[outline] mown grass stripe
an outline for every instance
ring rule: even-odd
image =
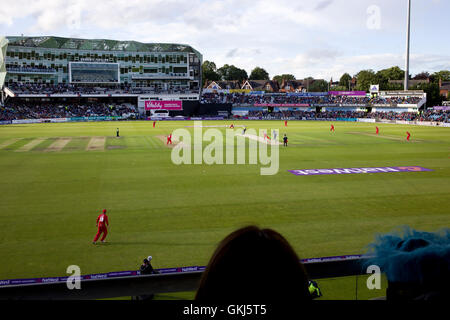
[[[41,143],[47,139],[45,138],[36,138],[15,151],[16,152],[26,152],[31,150]]]
[[[324,144],[337,144],[337,142],[332,140],[325,139],[314,137],[312,137],[308,135],[296,133],[294,133],[293,136],[298,138],[301,141],[295,141],[296,145],[298,143],[305,143],[305,141],[306,139],[306,142],[310,142]],[[288,137],[289,139],[289,134]]]
[[[49,146],[49,147],[44,150],[46,152],[58,152],[62,150],[72,139],[73,138],[59,138]]]
[[[153,149],[154,147],[155,149],[155,145],[154,144],[149,137],[145,136],[144,139],[149,147]]]
[[[102,136],[104,137],[92,137],[90,140],[86,149],[88,151],[103,151],[105,148],[106,137]]]
[[[16,138],[8,140],[7,140],[0,144],[0,149],[6,148],[7,147],[22,139],[23,138]]]
[[[160,149],[165,147],[165,143],[160,139],[156,136],[152,136],[151,138]]]
[[[72,139],[61,151],[73,152],[76,151],[85,151],[87,147],[88,142],[90,139],[82,137],[73,137]]]
[[[148,139],[153,146],[154,148],[158,149],[162,147],[162,145],[161,141],[157,140],[153,137],[148,137]]]
[[[144,149],[145,148],[154,148],[153,144],[151,142],[147,136],[142,136],[143,141],[145,141]]]

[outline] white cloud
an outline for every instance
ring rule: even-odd
[[[403,66],[405,9],[407,2],[386,0],[307,0],[262,0],[258,1],[242,0],[125,0],[16,0],[0,7],[0,27],[9,31],[17,29],[29,35],[40,35],[77,36],[85,38],[102,38],[148,42],[173,42],[189,44],[203,53],[205,59],[214,61],[216,65],[233,64],[250,72],[256,66],[264,67],[270,74],[292,73],[300,77],[312,76],[326,78],[335,78],[346,72],[353,73],[363,69],[378,69],[395,65]],[[449,45],[439,42],[433,47],[422,47],[415,43],[418,51],[411,56],[411,69],[423,70],[448,66],[448,55],[434,53],[445,52],[440,46],[449,49]],[[415,14],[439,14],[450,7],[447,1],[416,0],[413,7]],[[367,29],[367,7],[377,5],[380,9],[381,22],[379,31]],[[417,32],[427,33],[428,38],[434,35],[435,26],[427,26],[423,31],[421,27]],[[27,19],[27,30],[16,22]]]

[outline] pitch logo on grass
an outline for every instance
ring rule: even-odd
[[[314,169],[292,170],[287,170],[295,175],[299,176],[320,175],[345,174],[352,174],[375,173],[387,173],[410,172],[429,172],[433,170],[417,166],[398,166],[394,167],[383,167],[361,168],[347,168],[325,169]]]
[[[193,137],[187,129],[180,128],[175,130],[172,135],[173,139],[178,142],[172,150],[171,157],[172,162],[177,165],[184,164],[204,164],[213,165],[213,164],[222,165],[245,164],[265,166],[260,169],[260,175],[274,175],[278,173],[279,167],[279,145],[282,144],[278,141],[279,133],[279,129],[271,130],[260,129],[258,133],[255,129],[244,130],[244,128],[229,128],[225,130],[225,136],[221,130],[214,128],[203,130],[202,121],[194,121]],[[210,142],[204,149],[203,142]],[[246,142],[248,139],[248,149]]]

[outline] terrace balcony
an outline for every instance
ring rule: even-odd
[[[169,74],[163,73],[148,73],[146,74],[136,74],[132,75],[132,79],[135,80],[146,80],[150,79],[165,80],[179,79],[188,80],[192,80],[195,78],[186,73],[167,73]]]
[[[44,68],[26,67],[6,67],[7,73],[24,74],[56,74],[58,70],[51,68]]]

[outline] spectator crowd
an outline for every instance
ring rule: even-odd
[[[138,115],[137,107],[130,104],[121,104],[94,102],[80,103],[44,102],[39,103],[23,102],[16,102],[12,99],[5,105],[0,107],[0,121],[27,119],[62,118],[79,117],[112,116],[122,116],[132,114]],[[426,110],[419,113],[409,112],[376,112],[354,111],[330,110],[321,112],[309,111],[282,111],[272,112],[255,110],[249,112],[247,116],[250,117],[277,119],[295,118],[300,120],[305,119],[338,119],[361,118],[385,120],[426,121],[444,122],[450,123],[450,110]]]
[[[40,95],[65,94],[131,94],[135,95],[140,94],[183,94],[194,93],[198,94],[198,90],[191,90],[176,88],[161,89],[157,85],[146,87],[137,87],[122,83],[120,84],[113,84],[106,86],[95,85],[95,86],[80,85],[69,83],[54,84],[38,83],[19,83],[16,82],[7,84],[5,86],[17,95],[25,94]]]
[[[28,103],[24,102],[16,103],[12,102],[4,106],[0,106],[0,120],[3,121],[25,119],[38,119],[59,118],[82,117],[109,116],[120,116],[132,114],[137,114],[137,110],[135,106],[128,104],[118,104],[91,102],[87,103],[74,103],[66,104],[46,102],[38,103]]]
[[[361,118],[385,120],[421,121],[429,121],[450,123],[450,111],[442,111],[426,110],[420,113],[408,112],[370,112],[370,113],[362,111],[326,111],[322,112],[308,111],[281,111],[277,112],[257,111],[251,111],[248,113],[248,117],[270,118],[275,119],[280,119],[293,118],[301,120],[304,119],[340,119]]]
[[[333,95],[313,96],[306,96],[282,94],[262,94],[258,95],[254,94],[234,93],[203,93],[200,102],[204,104],[208,103],[223,104],[228,103],[236,106],[243,105],[272,104],[296,104],[321,105],[375,105],[380,104],[392,106],[396,106],[400,104],[416,104],[420,102],[422,98],[420,97],[378,97],[372,98],[365,96],[351,96],[343,95],[337,96]]]

